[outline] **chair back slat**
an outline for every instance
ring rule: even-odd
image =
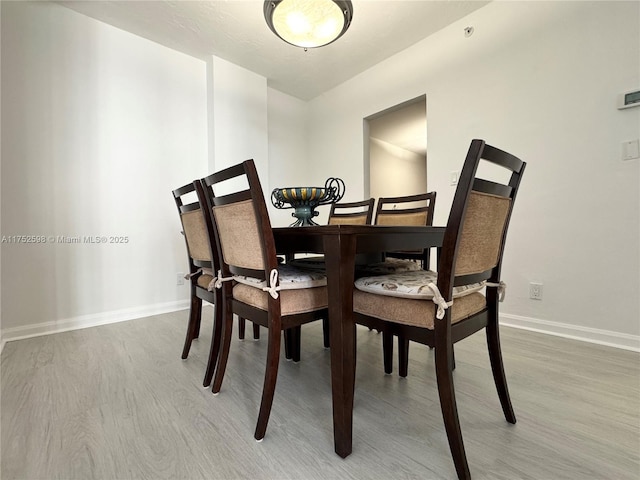
[[[211,184],[218,183],[238,177],[244,176],[245,172],[244,164],[240,163],[229,167],[214,173],[206,178],[210,178],[212,182]]]
[[[192,203],[185,205],[181,205],[178,207],[181,214],[195,210],[199,210],[200,208],[200,204],[198,203]]]
[[[252,197],[250,190],[245,190],[236,192],[229,194],[216,197],[216,205],[223,205],[245,201],[251,201]]]
[[[523,161],[511,154],[485,143],[483,150],[483,156],[494,164],[501,166],[518,174],[521,175],[525,165],[527,165]]]
[[[183,205],[181,197],[190,193],[194,191],[193,183],[189,183],[172,191],[174,198],[174,199],[178,205],[178,208]]]
[[[477,178],[474,181],[472,189],[473,191],[502,196],[503,197],[511,197],[512,191],[512,187],[483,179]]]
[[[333,203],[330,210],[328,222],[329,225],[367,225],[371,224],[373,213],[373,208],[375,201],[372,197],[370,199],[357,202],[353,202]]]

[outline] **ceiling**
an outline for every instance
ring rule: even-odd
[[[487,1],[381,0],[353,0],[354,15],[351,27],[339,40],[327,46],[306,51],[283,42],[270,31],[263,17],[263,2],[254,0],[177,1],[82,1],[57,2],[80,13],[189,55],[204,59],[214,55],[266,77],[268,86],[303,100],[309,100],[336,86],[487,4]]]

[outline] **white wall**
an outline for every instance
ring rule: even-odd
[[[212,145],[209,166],[210,171],[216,171],[249,159],[254,159],[260,178],[266,183],[269,174],[267,124],[267,93],[266,78],[217,57],[211,57],[208,63],[208,73],[210,93],[209,122],[209,138]],[[263,190],[268,191],[268,184],[264,184]]]
[[[270,196],[273,188],[294,185],[306,178],[303,174],[306,168],[306,102],[267,87],[266,78],[217,57],[212,57],[208,64],[209,101],[209,141],[211,145],[209,159],[210,171],[216,171],[247,159],[254,159],[270,214],[273,226],[286,226],[293,222],[289,210],[277,210],[271,205]]]
[[[427,177],[427,168],[425,156],[413,152],[375,138],[370,137],[369,153],[370,171],[370,196],[376,198],[410,195],[422,193],[426,193]]]
[[[449,184],[449,173],[460,168],[471,139],[482,138],[523,158],[528,164],[510,228],[503,273],[509,286],[506,300],[501,309],[505,322],[635,348],[640,347],[639,267],[640,189],[638,161],[621,162],[621,142],[640,137],[640,109],[616,110],[616,94],[640,86],[640,2],[494,2],[310,102],[309,157],[316,182],[329,173],[341,176],[352,189],[360,188],[363,171],[363,118],[417,96],[427,94],[428,189],[438,191],[435,224],[445,224],[454,190]],[[544,282],[544,300],[536,301],[528,299],[528,282]],[[462,30],[469,25],[475,26],[475,35],[466,39]]]
[[[52,3],[2,2],[2,235],[126,236],[127,244],[62,244],[49,240],[44,244],[2,244],[2,324],[4,338],[140,316],[184,306],[188,297],[187,286],[176,287],[176,272],[186,270],[186,255],[171,190],[207,173],[206,63],[109,26]]]
[[[268,180],[269,188],[266,192],[272,226],[287,226],[297,220],[291,216],[292,209],[277,210],[273,207],[270,200],[270,192],[275,188],[288,187],[306,185],[308,179],[306,114],[308,103],[273,89],[268,89],[268,120],[269,176]]]

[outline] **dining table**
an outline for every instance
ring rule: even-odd
[[[352,453],[353,414],[356,364],[356,326],[353,313],[353,295],[356,261],[356,254],[369,254],[401,250],[419,250],[429,247],[441,247],[443,242],[445,227],[421,226],[330,225],[289,227],[272,228],[278,254],[293,255],[297,253],[323,253],[325,258],[328,292],[328,310],[329,314],[334,445],[335,451],[343,459]]]

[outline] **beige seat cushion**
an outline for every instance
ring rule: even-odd
[[[215,277],[214,273],[211,268],[202,267],[198,269],[195,273],[189,274],[185,276],[185,279],[189,279],[197,275],[196,281],[196,285],[200,287],[204,288],[212,292],[214,288],[214,281]]]
[[[327,307],[328,303],[327,286],[299,289],[286,289],[278,292],[281,304],[281,315],[288,315],[313,311]],[[242,302],[264,310],[268,310],[268,303],[269,293],[258,288],[244,284],[239,283],[233,287],[233,297],[237,300]]]
[[[392,322],[426,328],[433,330],[435,317],[437,307],[433,302],[418,299],[402,298],[369,293],[354,289],[353,303],[355,312]],[[450,309],[452,323],[458,322],[480,311],[486,307],[486,300],[483,294],[477,292],[455,299]]]
[[[198,277],[196,282],[198,286],[207,289],[209,289],[211,282],[214,278],[212,275],[203,274]]]
[[[327,285],[327,278],[323,273],[306,270],[294,267],[288,264],[282,264],[278,266],[278,274],[279,286],[278,290],[301,289],[325,286]],[[268,286],[267,281],[245,276],[238,275],[234,275],[233,279],[238,282],[257,288],[262,288]]]
[[[363,277],[356,280],[355,287],[359,290],[370,293],[381,295],[424,300],[431,300],[434,296],[433,291],[427,285],[437,283],[437,272],[421,270],[410,271],[394,274]],[[486,282],[482,282],[473,284],[455,287],[453,289],[453,299],[455,299],[478,291],[484,288]]]

